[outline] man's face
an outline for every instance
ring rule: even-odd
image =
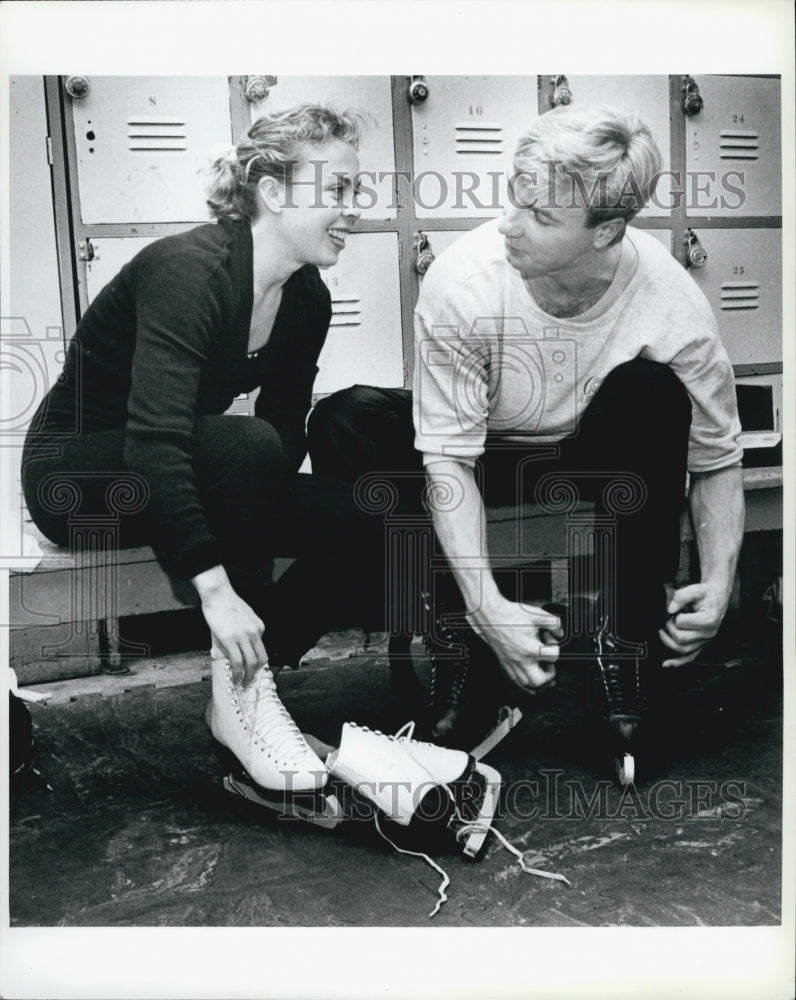
[[[565,183],[548,182],[546,171],[516,172],[511,182],[511,194],[498,228],[505,238],[505,251],[508,262],[526,277],[558,276],[567,277],[576,275],[585,258],[593,252],[597,229],[587,227],[587,211]]]
[[[355,184],[359,168],[358,156],[352,145],[338,140],[333,140],[323,144],[306,144],[302,151],[304,161],[294,171],[284,190],[283,232],[289,242],[289,253],[301,264],[311,263],[323,267],[334,265],[345,246],[345,242],[361,213],[355,205]]]

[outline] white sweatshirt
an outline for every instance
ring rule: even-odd
[[[709,303],[691,278],[656,238],[638,229],[627,229],[617,273],[609,289],[595,306],[575,318],[559,319],[544,312],[531,296],[519,272],[507,262],[497,221],[491,221],[463,235],[436,260],[425,276],[415,315],[416,357],[414,388],[415,443],[426,461],[450,456],[472,464],[484,450],[487,438],[550,444],[571,433],[603,378],[618,365],[638,357],[669,365],[686,388],[693,404],[688,463],[691,472],[709,471],[739,464],[742,454],[733,372]]]

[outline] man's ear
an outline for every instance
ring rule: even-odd
[[[620,218],[613,218],[602,223],[594,229],[594,236],[593,245],[596,249],[601,250],[606,248],[619,240],[624,233],[626,223],[624,219]]]
[[[264,176],[258,181],[257,186],[259,194],[265,210],[277,214],[281,214],[285,206],[284,191],[282,184],[275,178],[270,176]]]

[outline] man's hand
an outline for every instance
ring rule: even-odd
[[[667,607],[669,617],[664,627],[658,631],[664,645],[678,655],[663,662],[664,667],[681,666],[693,660],[699,652],[717,633],[725,614],[728,602],[724,595],[724,588],[714,587],[707,583],[699,583],[684,587],[674,592]]]
[[[554,663],[559,657],[559,646],[550,640],[564,636],[558,618],[540,608],[525,606],[504,600],[488,612],[480,610],[466,616],[476,632],[492,649],[506,675],[519,687],[528,693],[552,683],[555,677]]]

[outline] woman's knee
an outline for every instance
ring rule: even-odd
[[[260,485],[272,486],[287,476],[288,470],[281,439],[273,425],[257,417],[223,415],[198,417],[195,425],[193,447],[194,466],[200,481],[239,483],[242,488],[253,489]]]

